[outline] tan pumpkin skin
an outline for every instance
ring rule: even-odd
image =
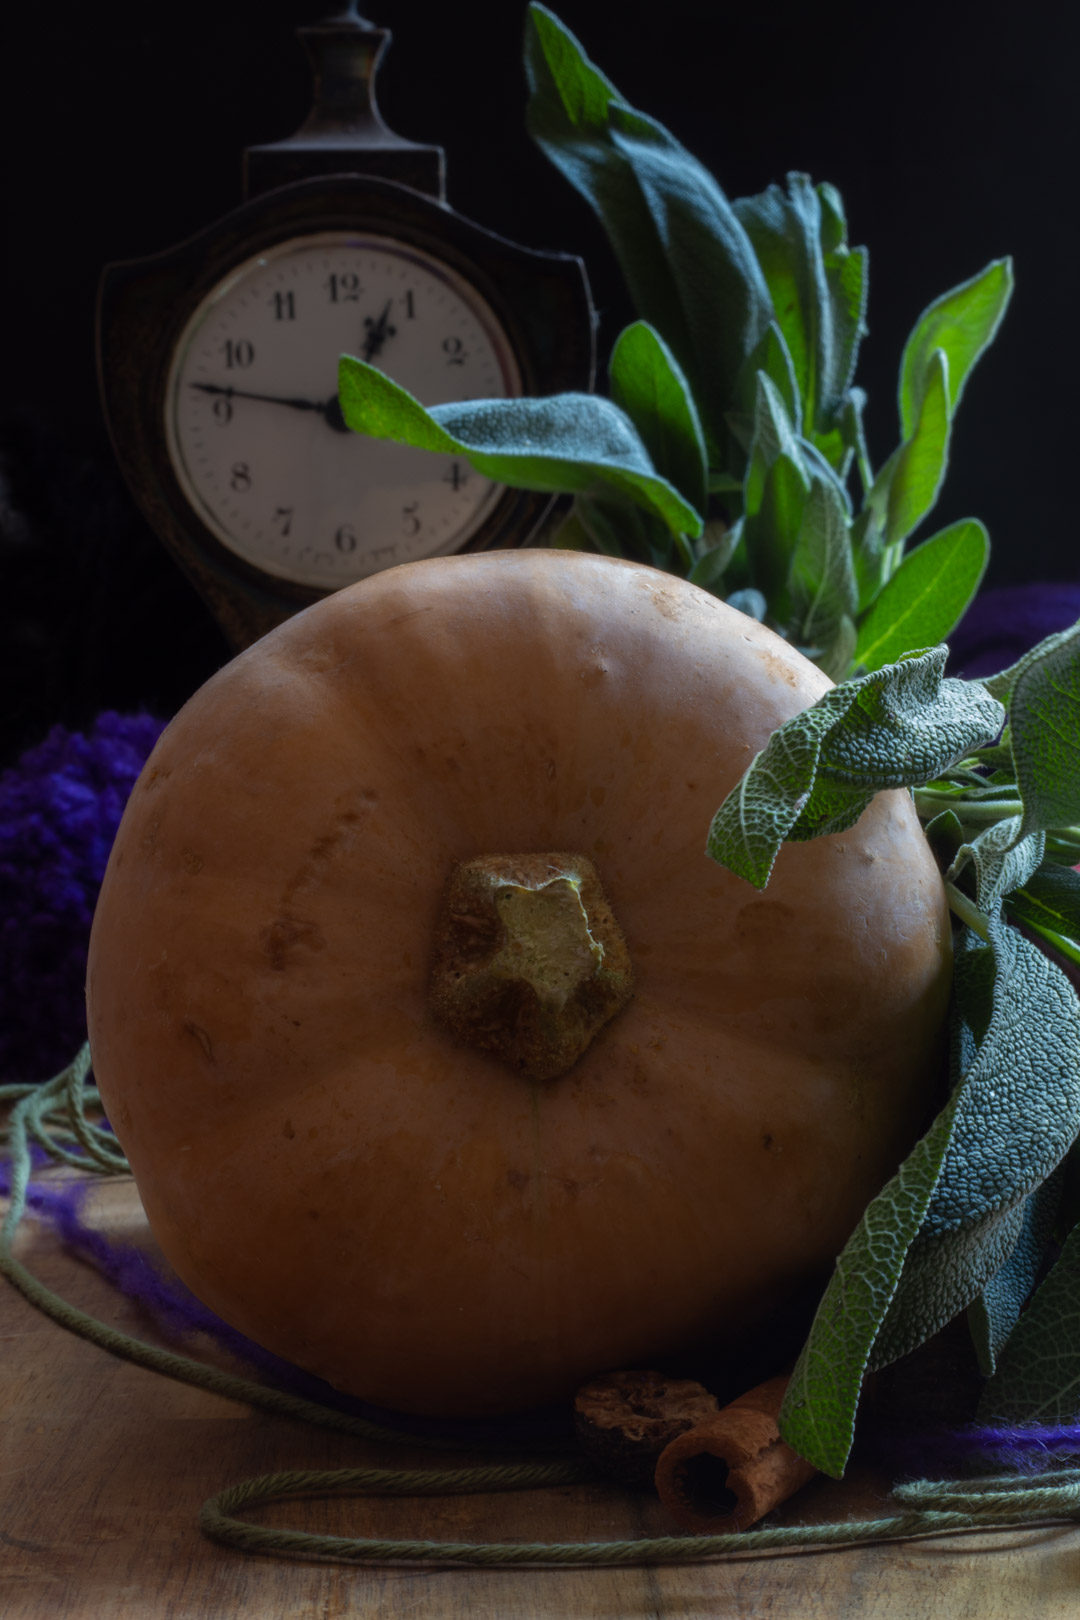
[[[452,1414],[508,1411],[567,1396],[592,1373],[652,1363],[684,1344],[733,1345],[804,1280],[823,1273],[925,1120],[938,1083],[951,956],[944,890],[906,794],[881,793],[851,833],[782,850],[768,889],[759,894],[703,854],[710,816],[773,729],[826,690],[829,681],[778,638],[694,587],[644,567],[581,554],[525,551],[428,561],[397,568],[322,601],[237,658],[193,697],[164,734],[134,790],[106,875],[93,930],[87,998],[96,1075],[162,1249],[185,1282],[218,1313],[257,1340],[346,1390],[399,1410]],[[635,962],[636,994],[563,1078],[535,1085],[448,1037],[426,1012],[431,927],[450,865],[478,854],[573,850],[594,860]]]

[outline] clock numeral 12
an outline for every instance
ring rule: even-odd
[[[360,278],[356,272],[337,273],[331,271],[325,284],[329,293],[330,302],[350,301],[355,302],[359,300],[360,290]]]

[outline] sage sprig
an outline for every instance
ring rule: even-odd
[[[1060,1209],[1063,1164],[1080,1150],[1080,1002],[1063,968],[1080,959],[1080,874],[1045,856],[1048,848],[1080,860],[1080,752],[1074,707],[1080,690],[1080,626],[1046,640],[1010,669],[984,683],[943,678],[945,648],[904,656],[895,666],[846,681],[776,731],[712,820],[708,853],[761,888],[783,841],[841,830],[880,787],[909,786],[943,869],[957,925],[951,1018],[952,1088],[943,1112],[869,1208],[840,1257],[793,1375],[780,1426],[788,1442],[828,1472],[842,1473],[851,1444],[863,1376],[916,1348],[964,1310],[986,1375],[985,1414],[1020,1422],[1080,1417],[1080,1349],[1047,1350],[1043,1336],[1080,1319],[1080,1236],[1074,1234],[1028,1310],[1023,1309],[1041,1270]]]
[[[854,379],[867,308],[868,253],[849,244],[843,203],[835,189],[796,172],[754,197],[730,201],[716,179],[663,126],[627,101],[551,11],[536,3],[528,8],[525,47],[529,129],[540,147],[598,213],[640,317],[615,341],[608,367],[610,403],[620,414],[620,430],[582,406],[583,395],[532,403],[523,455],[523,401],[486,401],[427,412],[416,402],[389,414],[365,408],[365,394],[379,395],[378,372],[358,360],[343,361],[341,395],[346,421],[355,429],[434,449],[451,411],[461,412],[454,450],[488,475],[521,487],[556,490],[574,498],[555,543],[630,557],[679,573],[766,622],[834,677],[882,668],[908,649],[944,639],[967,607],[987,565],[988,539],[983,524],[968,518],[906,549],[934,506],[946,472],[953,420],[971,371],[995,334],[1011,294],[1011,265],[1001,259],[936,300],[919,316],[902,355],[898,391],[900,442],[878,471],[872,469],[863,426],[866,398]],[[656,498],[650,477],[674,488],[684,505]],[[627,433],[636,437],[628,477]]]

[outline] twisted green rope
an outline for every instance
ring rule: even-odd
[[[352,1469],[282,1472],[254,1477],[221,1492],[203,1504],[199,1524],[206,1536],[241,1551],[350,1563],[440,1563],[504,1568],[525,1565],[621,1566],[694,1563],[738,1554],[819,1550],[969,1532],[1024,1527],[1080,1519],[1080,1467],[1042,1473],[1037,1481],[1006,1474],[968,1481],[919,1481],[895,1487],[894,1497],[903,1510],[889,1517],[864,1521],[771,1527],[713,1536],[680,1535],[605,1542],[461,1542],[336,1536],[264,1526],[236,1516],[243,1510],[283,1499],[319,1496],[426,1496],[536,1489],[594,1481],[599,1477],[584,1461],[573,1458],[450,1469]],[[25,1215],[32,1167],[31,1140],[63,1164],[105,1175],[127,1174],[128,1167],[111,1134],[87,1119],[87,1110],[100,1106],[96,1090],[88,1081],[91,1065],[87,1046],[63,1072],[41,1085],[0,1086],[0,1102],[12,1105],[6,1131],[11,1163],[10,1206],[0,1227],[0,1271],[30,1302],[57,1323],[112,1354],[181,1381],[282,1416],[376,1441],[445,1449],[460,1443],[443,1437],[403,1433],[251,1381],[132,1338],[69,1304],[41,1283],[13,1254],[15,1237]]]

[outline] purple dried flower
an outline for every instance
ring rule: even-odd
[[[86,735],[58,726],[0,777],[0,1080],[37,1080],[63,1067],[85,1039],[84,986],[89,929],[100,884],[122,812],[138,773],[163,728],[163,722],[147,714],[128,716],[106,711]]]

